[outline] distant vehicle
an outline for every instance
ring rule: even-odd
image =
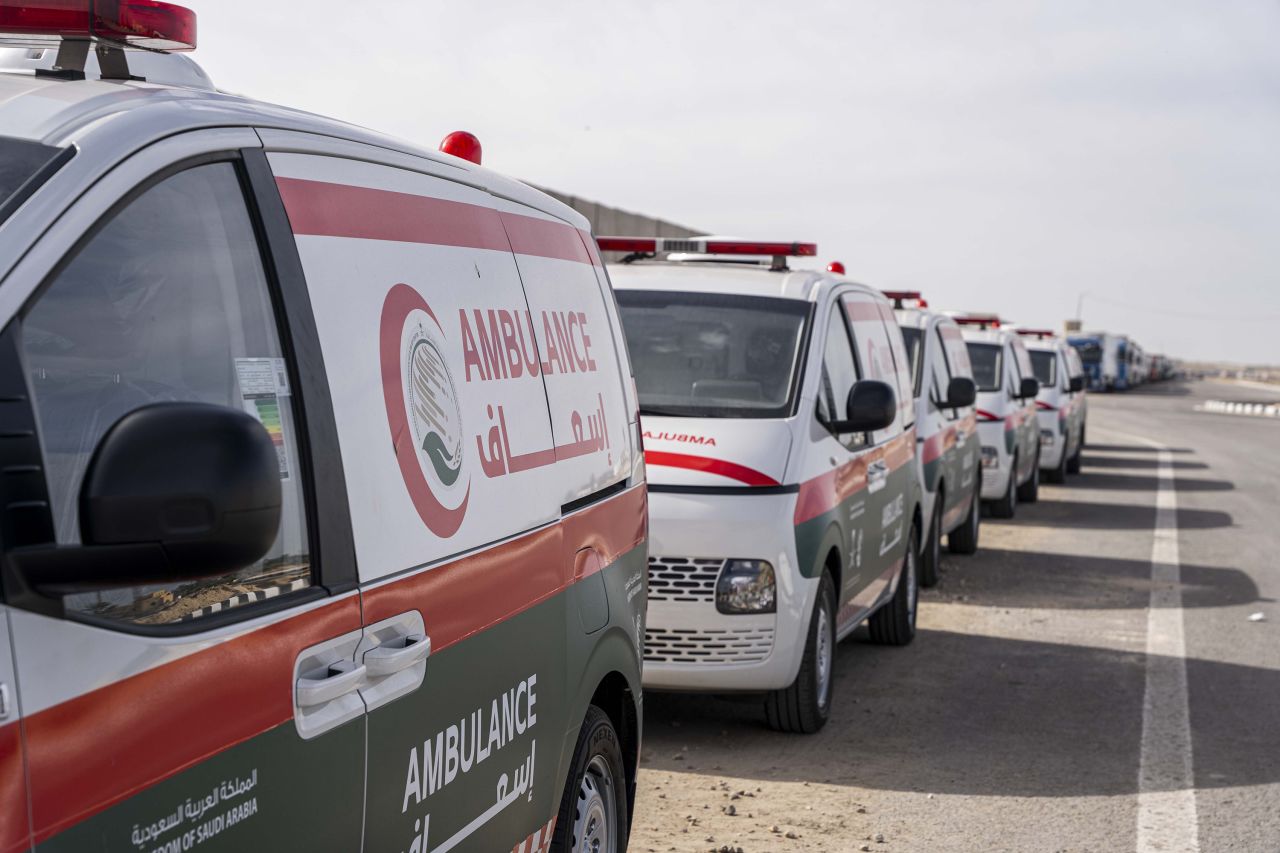
[[[914,638],[922,521],[910,365],[891,306],[879,292],[831,274],[788,269],[787,257],[815,253],[812,244],[757,243],[709,237],[683,240],[602,236],[600,249],[629,253],[623,262],[609,265],[638,387],[650,496],[649,601],[644,673],[645,687],[708,692],[764,691],[767,723],[777,730],[813,733],[831,714],[835,644],[867,619],[873,641],[901,646]]]
[[[1101,332],[1071,334],[1067,342],[1078,350],[1089,380],[1089,389],[1107,392],[1126,390],[1141,384],[1147,380],[1148,369],[1146,356],[1142,348],[1125,335]]]
[[[998,315],[953,315],[962,330],[972,366],[978,394],[976,411],[983,466],[981,495],[993,516],[999,518],[1013,518],[1018,502],[1032,503],[1038,499],[1040,442],[1035,400],[1039,390],[1028,351],[1018,335],[1003,328]]]
[[[634,389],[614,302],[585,218],[546,195],[481,167],[474,136],[447,136],[446,154],[314,115],[222,93],[184,56],[121,50],[136,37],[149,49],[194,47],[195,14],[162,1],[0,0],[0,29],[28,46],[0,54],[0,503],[7,509],[0,536],[0,851],[370,851],[625,850],[639,758],[647,503]]]
[[[920,584],[928,588],[937,582],[942,537],[946,534],[951,552],[970,555],[977,550],[980,527],[981,454],[975,406],[976,392],[968,351],[958,325],[945,315],[929,311],[926,301],[915,291],[885,291],[885,296],[892,300],[911,363],[923,506],[926,528],[920,564]]]
[[[1017,332],[1028,348],[1034,374],[1040,386],[1036,401],[1040,431],[1040,466],[1048,483],[1064,483],[1067,474],[1079,472],[1084,433],[1086,384],[1074,349],[1052,331],[1018,328]]]

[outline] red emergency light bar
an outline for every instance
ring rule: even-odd
[[[817,256],[817,245],[813,243],[758,242],[678,238],[653,238],[602,236],[596,238],[599,248],[604,251],[615,251],[635,254],[679,253],[764,256]]]
[[[196,46],[196,15],[192,10],[158,0],[0,0],[0,43],[17,46],[46,47],[60,39],[77,40],[99,40],[125,47],[164,52],[193,50]]]
[[[968,316],[956,316],[951,319],[959,325],[977,326],[983,329],[997,329],[1001,328],[1001,321],[999,317],[994,315],[990,316],[972,315]]]
[[[1034,329],[1015,329],[1016,333],[1023,336],[1039,338],[1042,339],[1055,337],[1056,333],[1052,330]]]
[[[915,306],[922,309],[928,307],[928,304],[919,291],[887,291],[882,291],[883,295],[894,303],[894,309],[900,309],[904,308],[904,303],[908,301],[915,301]]]

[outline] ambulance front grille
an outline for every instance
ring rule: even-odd
[[[646,631],[645,661],[663,663],[748,664],[764,661],[771,654],[774,638],[774,628],[690,629],[663,629],[650,627]]]
[[[714,601],[716,583],[724,560],[675,557],[650,557],[648,565],[648,601],[707,602]]]

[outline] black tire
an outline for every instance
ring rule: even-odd
[[[1045,480],[1050,483],[1057,484],[1061,484],[1065,482],[1070,462],[1064,446],[1058,465],[1045,473]]]
[[[1076,451],[1068,461],[1066,470],[1068,474],[1079,474],[1081,469],[1082,455],[1085,444],[1085,429],[1082,424],[1080,438]]]
[[[988,503],[990,513],[992,517],[1004,519],[1014,518],[1018,496],[1018,490],[1016,485],[1017,458],[1015,454],[1012,461],[1007,489],[1003,497]]]
[[[804,653],[798,674],[790,686],[768,693],[765,700],[766,721],[770,727],[781,732],[810,734],[819,731],[829,718],[834,686],[835,622],[835,589],[830,574],[823,572],[808,629]],[[819,669],[824,663],[826,667],[825,686],[823,690],[823,674]],[[825,638],[818,636],[825,632]]]
[[[979,479],[975,487],[970,509],[963,523],[948,534],[948,548],[953,554],[970,555],[977,551],[979,539],[981,518],[980,497],[981,480]]]
[[[1036,457],[1033,463],[1031,476],[1023,484],[1018,487],[1017,496],[1018,501],[1024,503],[1034,503],[1038,501],[1038,495],[1040,479],[1039,451],[1037,450]]]
[[[584,850],[626,850],[629,823],[627,794],[623,757],[617,732],[609,718],[601,709],[593,705],[588,709],[580,732],[559,811],[550,850],[560,853],[577,853]],[[613,832],[616,845],[602,844],[597,848],[591,844],[593,821],[614,824],[606,829]],[[607,800],[611,803],[598,812],[595,797],[598,793],[602,805]]]
[[[915,634],[918,603],[918,589],[917,556],[920,533],[917,525],[913,523],[898,586],[892,598],[871,616],[867,622],[872,642],[883,645],[905,646],[911,642]]]
[[[933,518],[930,525],[930,533],[924,544],[919,561],[919,583],[921,587],[930,588],[938,583],[940,575],[940,570],[943,512],[943,507],[945,500],[945,490],[940,488],[935,499]]]

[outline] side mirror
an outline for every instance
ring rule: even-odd
[[[834,421],[829,427],[836,433],[870,432],[886,428],[892,424],[896,416],[897,408],[896,392],[886,382],[867,379],[856,382],[850,390],[847,400],[846,420]]]
[[[966,377],[952,377],[947,388],[947,398],[944,405],[949,408],[961,408],[975,404],[977,391],[976,384],[973,379]]]
[[[1018,396],[1022,399],[1035,398],[1038,394],[1040,386],[1038,380],[1033,377],[1022,378]]]
[[[1073,393],[1081,392],[1085,386],[1085,378],[1082,376],[1074,376],[1069,379],[1069,390]]]
[[[162,403],[139,408],[117,421],[101,439],[86,470],[79,497],[81,547],[41,547],[12,552],[26,582],[35,589],[61,591],[184,581],[226,574],[253,564],[271,549],[279,529],[282,499],[277,451],[264,427],[248,413],[227,407],[198,403]]]

